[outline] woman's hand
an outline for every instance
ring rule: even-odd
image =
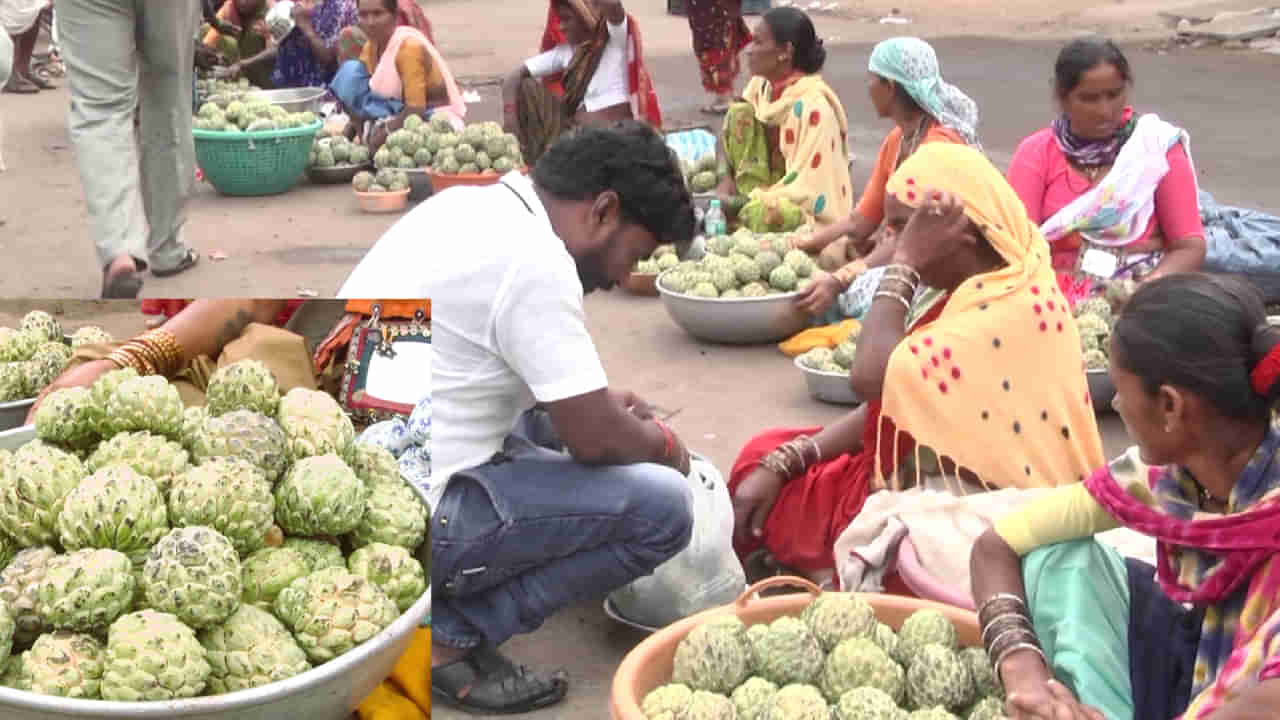
[[[835,276],[826,272],[818,271],[813,275],[811,284],[802,292],[798,295],[794,302],[799,309],[812,316],[819,316],[826,312],[834,303],[844,288]]]
[[[776,502],[785,480],[773,471],[761,465],[753,469],[739,485],[732,499],[735,518],[735,536],[740,543],[759,539],[763,533],[763,527]]]
[[[620,391],[611,389],[609,392],[619,404],[630,413],[639,419],[646,421],[655,419],[655,415],[653,406],[642,399],[632,391]]]
[[[893,261],[919,270],[926,267],[933,267],[946,262],[965,242],[973,242],[969,232],[970,222],[964,211],[964,205],[959,197],[950,192],[930,190],[926,192],[926,200],[914,212],[897,238]]]
[[[25,424],[32,424],[37,410],[47,395],[58,390],[77,387],[89,387],[102,375],[120,368],[110,360],[102,359],[81,364],[62,373],[51,383],[41,391],[27,416]]]
[[[1007,695],[1005,711],[1010,720],[1108,720],[1097,708],[1084,705],[1077,700],[1068,688],[1054,678],[1034,688],[1020,689]]]

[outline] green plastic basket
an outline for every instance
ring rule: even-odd
[[[322,124],[318,122],[306,127],[281,130],[233,133],[193,129],[195,151],[198,164],[207,180],[222,194],[234,196],[262,196],[284,193],[296,186],[303,178],[314,139]]]

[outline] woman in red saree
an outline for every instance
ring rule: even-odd
[[[742,16],[742,0],[686,0],[687,15],[692,35],[694,52],[700,67],[703,86],[712,97],[712,104],[702,109],[707,114],[724,114],[732,101],[735,83],[740,72],[739,53],[751,43],[752,36]]]
[[[735,510],[735,545],[741,556],[764,550],[779,564],[826,584],[834,581],[833,545],[873,490],[900,489],[911,480],[901,462],[918,446],[933,450],[945,474],[989,487],[1046,487],[1073,483],[1103,462],[1102,446],[1087,389],[1078,331],[1055,281],[1046,242],[1027,216],[1017,195],[981,152],[965,145],[927,144],[899,167],[886,186],[886,232],[895,249],[893,262],[879,286],[859,339],[850,382],[866,404],[826,428],[769,431],[749,441],[735,464],[729,483]],[[912,297],[921,285],[943,293],[905,332]]]

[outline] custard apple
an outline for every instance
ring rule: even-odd
[[[98,446],[85,462],[89,472],[95,472],[111,465],[127,465],[138,473],[155,481],[162,494],[167,495],[174,479],[186,472],[189,464],[189,454],[180,444],[164,437],[142,431],[118,434]]]
[[[365,578],[337,568],[331,568],[316,572],[294,581],[277,596],[274,605],[275,614],[293,631],[296,640],[314,663],[322,663],[341,655],[375,636],[400,616],[395,604],[380,588]]]
[[[944,707],[938,706],[928,708],[913,710],[907,717],[907,720],[960,720],[957,716],[948,711]]]
[[[0,675],[0,687],[7,687],[18,690],[30,691],[31,687],[30,675],[25,670],[25,663],[30,652],[29,650],[24,652],[12,654]]]
[[[180,441],[182,445],[189,453],[193,452],[196,438],[208,416],[208,412],[204,406],[189,406],[184,409],[183,418],[183,426]]]
[[[40,636],[25,657],[22,671],[29,680],[29,688],[32,693],[90,700],[99,699],[101,679],[104,670],[105,650],[101,642],[91,635],[60,631]]]
[[[216,417],[235,410],[248,410],[274,417],[279,406],[280,394],[279,384],[270,369],[258,360],[245,359],[220,368],[210,377],[206,393],[206,407],[210,416]]]
[[[9,537],[4,532],[0,532],[0,571],[6,568],[20,549],[16,541]],[[3,473],[4,464],[7,462],[7,458],[0,454],[0,473]]]
[[[71,346],[74,350],[87,345],[96,345],[113,343],[114,339],[111,335],[101,328],[96,326],[86,326],[78,329],[71,334]]]
[[[333,397],[322,391],[294,387],[281,400],[277,418],[286,436],[287,448],[294,462],[309,457],[333,453],[345,460],[350,459],[354,449],[355,432],[351,419],[346,415]]]
[[[824,651],[829,653],[844,640],[854,637],[870,637],[877,623],[875,612],[866,601],[850,593],[823,593],[816,598],[806,607],[801,616],[821,645]]]
[[[962,648],[957,654],[962,663],[968,668],[974,683],[975,695],[979,697],[991,697],[1004,698],[1004,691],[997,678],[993,667],[984,649],[975,647]]]
[[[878,621],[871,635],[871,639],[892,658],[897,658],[898,654],[898,638],[896,633],[887,625]]]
[[[28,548],[20,551],[0,575],[0,606],[6,606],[14,623],[13,646],[29,646],[45,629],[38,611],[38,589],[50,562],[57,554],[50,546]]]
[[[21,323],[20,330],[33,333],[42,340],[62,342],[63,332],[61,326],[53,316],[46,311],[34,310],[25,315]]]
[[[124,380],[106,402],[107,421],[113,433],[144,430],[173,439],[180,439],[182,430],[184,406],[176,387],[170,384],[166,378],[157,375]]]
[[[876,688],[886,693],[897,703],[902,703],[905,691],[905,671],[870,639],[863,637],[851,637],[838,644],[827,657],[822,674],[822,687],[828,699],[834,703],[839,701],[843,695],[854,688],[867,686]]]
[[[769,285],[775,289],[785,292],[789,292],[795,289],[797,281],[797,274],[791,266],[785,264],[777,267],[770,273],[768,277]]]
[[[15,627],[15,621],[8,607],[7,603],[0,603],[0,672],[3,672],[9,660],[10,654],[12,650]]]
[[[784,616],[769,624],[766,632],[757,631],[748,638],[759,675],[781,686],[797,683],[814,684],[820,679],[825,658],[820,644],[803,621],[794,617]]]
[[[688,710],[694,691],[686,685],[678,683],[670,683],[654,689],[646,694],[641,702],[641,711],[647,720],[652,720],[656,718],[686,718]]]
[[[771,698],[762,716],[762,720],[831,720],[830,708],[819,690],[811,685],[798,683],[784,686]]]
[[[725,695],[703,691],[694,691],[689,704],[687,712],[683,717],[689,720],[737,720],[736,708],[732,701]]]
[[[913,707],[924,708],[943,706],[951,710],[957,710],[970,704],[974,698],[974,685],[968,669],[952,648],[938,643],[931,643],[924,646],[914,655],[906,673],[906,688],[908,700]]]
[[[311,667],[306,655],[282,623],[268,612],[251,605],[241,605],[226,622],[200,631],[198,638],[206,651],[211,670],[207,685],[212,694],[220,694],[259,687],[295,676],[307,671]]]
[[[105,666],[101,687],[102,699],[116,701],[163,701],[197,696],[206,688],[211,669],[204,647],[199,643],[195,632],[173,615],[153,610],[143,610],[123,616],[109,630]]]
[[[216,417],[207,418],[195,434],[193,440],[193,457],[196,463],[202,463],[211,458],[225,457],[238,458],[257,466],[271,483],[278,481],[288,463],[285,434],[280,427],[271,417],[249,410],[235,410]]]
[[[732,692],[731,697],[736,709],[738,720],[761,720],[767,706],[772,698],[779,690],[778,686],[771,682],[759,677],[751,677]]]
[[[372,582],[391,598],[401,612],[408,610],[426,591],[426,580],[422,565],[406,548],[380,543],[375,543],[355,550],[348,558],[348,568],[351,573],[364,577]]]
[[[240,560],[231,541],[213,529],[205,526],[191,526],[173,529],[154,546],[147,558],[143,574],[144,589],[151,606],[163,612],[171,613],[191,628],[199,629],[223,622],[239,607],[242,589]]]
[[[752,667],[751,653],[746,640],[746,628],[737,617],[727,616],[720,618],[714,618],[696,627],[680,641],[675,654],[672,678],[674,682],[686,685],[695,690],[703,690],[728,694],[751,675]]]
[[[835,717],[839,720],[907,720],[907,712],[901,709],[890,696],[876,687],[865,686],[852,689],[842,695],[835,707]]]
[[[85,548],[113,549],[128,555],[135,565],[142,563],[152,547],[169,530],[166,503],[155,481],[138,473],[126,465],[111,465],[93,473],[68,494],[58,518],[59,537],[64,548],[69,551]]]
[[[371,488],[380,483],[389,483],[395,485],[403,484],[397,459],[390,451],[380,445],[374,443],[364,442],[355,446],[351,468],[366,485]]]
[[[793,249],[785,253],[783,257],[783,264],[793,270],[797,278],[805,278],[810,276],[815,268],[815,264],[813,260],[805,251],[798,249]]]
[[[941,644],[953,652],[957,650],[958,644],[955,628],[949,619],[937,610],[918,610],[905,620],[898,633],[897,654],[893,657],[899,664],[909,668],[916,654],[926,645],[933,643]]]
[[[0,362],[17,362],[26,361],[30,359],[40,344],[47,340],[39,332],[16,330],[9,328],[0,328]]]
[[[110,399],[120,385],[125,381],[141,377],[136,370],[129,368],[123,368],[105,373],[96,380],[90,388],[95,409],[98,414],[96,422],[106,425],[108,404]]]
[[[99,438],[98,427],[99,415],[90,390],[82,387],[74,387],[57,390],[47,395],[36,410],[34,421],[37,436],[44,440],[76,449],[87,449]]]
[[[214,458],[189,469],[175,481],[168,500],[169,520],[172,527],[203,526],[212,528],[230,540],[239,555],[247,555],[266,546],[266,536],[273,526],[275,506],[271,484],[257,467],[244,460],[233,458]]]
[[[34,381],[31,363],[27,362],[6,362],[0,364],[0,402],[11,402],[28,399],[35,396],[37,392],[34,388]]]
[[[311,574],[313,568],[311,560],[299,550],[288,547],[266,547],[251,554],[242,561],[242,603],[253,604],[270,611],[276,597],[282,589],[298,578]],[[327,565],[327,567],[342,567],[342,565]],[[322,543],[337,550],[336,546]],[[341,560],[340,550],[337,558]]]
[[[295,550],[305,558],[309,566],[308,573],[330,568],[346,569],[346,561],[340,548],[329,541],[306,538],[286,537],[283,543],[282,548]]]
[[[66,497],[78,486],[86,474],[84,466],[77,457],[66,451],[41,441],[34,441],[23,446],[7,460],[0,475],[0,530],[23,547],[57,543],[58,537],[57,518],[63,508]]]
[[[54,557],[47,563],[44,576],[37,587],[37,610],[44,626],[56,630],[93,633],[105,631],[111,623],[131,609],[136,588],[132,562],[126,555],[110,549],[85,549]]]
[[[60,376],[66,369],[72,357],[72,350],[65,344],[61,342],[48,342],[41,345],[37,350],[29,363],[28,367],[32,375],[30,380],[31,394],[36,395]]]
[[[398,476],[394,481],[385,481],[369,486],[363,515],[349,537],[353,547],[361,547],[375,542],[401,546],[411,551],[415,550],[424,540],[430,511],[417,492]]]
[[[292,466],[275,490],[276,520],[286,534],[304,536],[327,535],[342,535],[358,527],[365,511],[368,492],[364,484],[338,455],[328,454],[301,459]]]
[[[1005,720],[1004,709],[1004,701],[1000,698],[993,696],[984,696],[970,708],[965,716],[966,720]]]

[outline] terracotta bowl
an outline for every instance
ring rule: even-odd
[[[402,211],[407,207],[410,190],[406,189],[401,191],[389,192],[361,192],[353,190],[363,211],[369,213],[389,213]]]

